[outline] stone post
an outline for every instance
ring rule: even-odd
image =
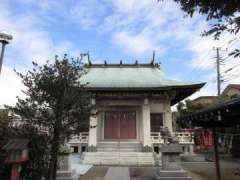
[[[151,134],[150,123],[150,107],[148,98],[146,98],[145,97],[144,102],[142,106],[142,117],[143,133],[143,150],[146,151],[151,151],[151,136],[150,132]]]
[[[168,129],[171,134],[173,133],[172,120],[172,116],[171,111],[169,112],[165,112],[165,125]]]
[[[171,134],[173,133],[172,120],[172,114],[171,110],[170,99],[169,101],[165,101],[165,106],[164,121],[164,126],[168,128],[168,129]]]

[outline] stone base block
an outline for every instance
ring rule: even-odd
[[[56,180],[74,180],[74,178],[72,176],[72,172],[70,171],[57,171],[57,176]]]
[[[153,179],[158,180],[192,180],[192,178],[191,177],[187,175],[186,171],[182,170],[178,170],[172,171],[174,170],[169,171],[165,170],[161,170],[155,174],[155,178]]]

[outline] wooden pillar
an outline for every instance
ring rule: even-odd
[[[91,147],[91,146],[96,147],[97,145],[97,112],[96,108],[94,108],[91,113],[92,115],[90,116],[89,125],[89,141],[88,146]],[[91,101],[92,105],[95,105],[96,104],[95,99],[92,99]]]
[[[215,166],[216,170],[217,180],[221,180],[220,165],[219,160],[218,145],[218,138],[216,133],[216,129],[214,128],[212,129],[213,133],[213,137],[214,149],[214,158]]]
[[[142,106],[142,117],[143,133],[143,145],[144,147],[147,146],[151,147],[151,139],[150,132],[151,134],[150,130],[151,132],[150,125],[150,107],[148,98],[146,98],[145,97],[144,102]]]

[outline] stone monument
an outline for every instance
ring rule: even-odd
[[[162,167],[157,169],[157,171],[155,175],[155,179],[158,180],[190,180],[193,179],[189,176],[188,176],[186,171],[181,168],[180,163],[180,159],[181,147],[178,143],[174,142],[173,143],[165,144],[161,147],[162,159]]]
[[[59,168],[57,172],[57,178],[55,179],[60,180],[74,180],[72,171],[70,169],[69,159],[70,151],[69,147],[68,147],[65,145],[60,147],[60,152],[58,158],[58,166]]]

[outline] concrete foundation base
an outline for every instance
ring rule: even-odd
[[[153,179],[158,180],[192,180],[192,178],[191,177],[187,175],[186,171],[182,170],[162,170],[158,171],[155,175],[155,178]]]

